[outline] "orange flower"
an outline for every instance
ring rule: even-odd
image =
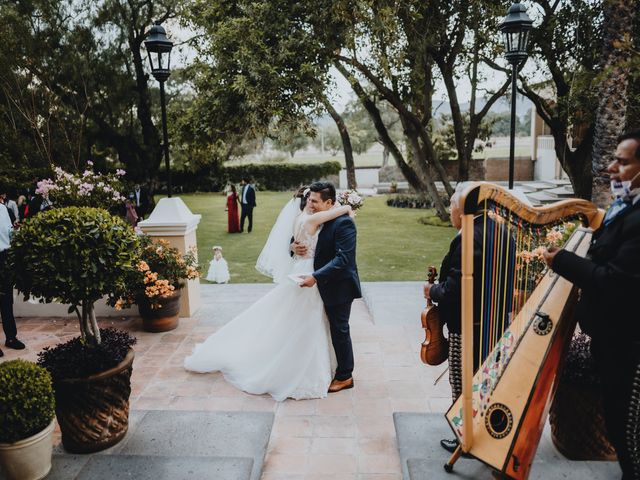
[[[141,260],[138,264],[137,268],[138,268],[139,271],[144,272],[149,270],[149,267],[147,263],[143,260]]]

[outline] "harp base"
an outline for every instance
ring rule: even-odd
[[[454,452],[448,461],[444,466],[444,470],[448,473],[454,472],[453,471],[453,467],[456,462],[460,457],[462,453],[462,447],[463,446],[459,445]]]

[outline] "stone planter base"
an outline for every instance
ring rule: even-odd
[[[123,438],[128,429],[129,401],[131,390],[130,382],[134,352],[132,348],[122,362],[113,368],[86,378],[61,380],[54,385],[56,396],[56,411],[62,434],[62,442],[66,451],[73,453],[90,453],[100,451],[115,445]]]
[[[47,476],[51,469],[51,465],[53,442],[53,435],[55,424],[54,418],[49,425],[42,431],[26,439],[10,444],[0,444],[0,463],[5,474],[6,480],[40,480]]]
[[[159,299],[160,307],[152,309],[148,301],[140,301],[138,304],[139,313],[143,320],[143,327],[145,331],[152,332],[163,332],[175,329],[179,323],[179,316],[181,296],[179,291],[166,299]]]

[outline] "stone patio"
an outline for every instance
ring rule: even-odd
[[[315,400],[274,402],[270,397],[246,394],[227,384],[219,373],[201,375],[185,371],[181,365],[195,344],[201,342],[244,308],[273,287],[269,284],[249,285],[202,285],[203,307],[193,318],[181,319],[177,330],[158,334],[143,332],[138,317],[104,319],[100,324],[126,329],[138,338],[132,381],[132,432],[117,448],[122,463],[109,458],[115,452],[95,455],[84,466],[87,478],[131,478],[123,472],[136,473],[136,478],[162,479],[160,472],[167,451],[140,443],[140,439],[156,438],[148,430],[135,441],[130,439],[142,434],[140,419],[154,417],[159,410],[166,431],[179,432],[185,425],[184,418],[196,415],[265,412],[273,415],[273,423],[262,467],[261,480],[400,480],[407,467],[401,465],[393,412],[403,412],[443,414],[451,402],[450,391],[446,375],[434,386],[434,381],[447,366],[427,367],[420,362],[419,352],[424,336],[419,320],[422,301],[421,282],[403,282],[399,284],[363,284],[367,302],[360,300],[354,303],[351,320],[356,369],[354,373],[356,388]],[[19,352],[6,349],[4,360],[21,357],[33,360],[42,348],[67,340],[78,334],[76,318],[18,318],[19,338],[27,344],[27,350]],[[221,472],[205,477],[189,474],[179,462],[167,463],[164,471],[172,473],[170,478],[246,478],[252,467],[237,458],[253,458],[246,452],[238,455],[216,454],[218,471],[206,466],[206,456],[199,450],[190,471]],[[73,457],[55,456],[56,468],[73,464]],[[203,434],[201,438],[189,437],[196,447],[214,441]],[[110,473],[110,477],[95,476],[101,471]],[[222,472],[245,472],[236,477]],[[218,438],[225,438],[224,430],[220,430]],[[76,478],[70,475],[50,478]]]

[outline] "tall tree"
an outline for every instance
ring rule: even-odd
[[[44,101],[38,106],[37,117],[51,119],[61,125],[62,118],[67,128],[55,130],[43,127],[42,123],[33,124],[34,138],[48,139],[46,143],[55,146],[52,137],[55,133],[67,150],[52,148],[48,154],[50,163],[60,164],[63,157],[71,157],[76,167],[87,159],[98,156],[97,160],[118,160],[125,166],[131,179],[137,181],[149,181],[155,178],[160,164],[160,137],[158,133],[156,108],[152,106],[152,91],[141,48],[148,28],[155,20],[164,21],[174,16],[175,2],[142,0],[103,0],[96,2],[78,2],[74,0],[32,0],[24,3],[1,0],[3,29],[9,27],[19,40],[19,55],[15,55],[0,80],[4,92],[13,99],[11,103],[16,113],[24,110],[13,84],[29,85]],[[5,18],[5,12],[18,11],[14,17]]]
[[[530,54],[528,73],[520,73],[521,90],[534,104],[537,113],[549,127],[553,137],[556,155],[563,169],[569,176],[576,195],[582,198],[591,199],[592,181],[592,157],[594,112],[597,106],[597,78],[602,41],[602,3],[589,0],[537,0],[530,11],[536,22],[530,36]],[[502,67],[490,58],[485,60],[495,68],[507,72],[507,68]],[[541,76],[549,80],[540,82]]]
[[[599,86],[599,102],[595,122],[593,152],[593,186],[592,199],[598,206],[605,207],[610,203],[609,176],[606,171],[608,164],[612,161],[618,138],[624,131],[627,123],[627,108],[629,101],[629,90],[632,50],[631,41],[634,31],[634,20],[640,8],[640,0],[604,0],[603,44],[601,65],[602,79]]]

